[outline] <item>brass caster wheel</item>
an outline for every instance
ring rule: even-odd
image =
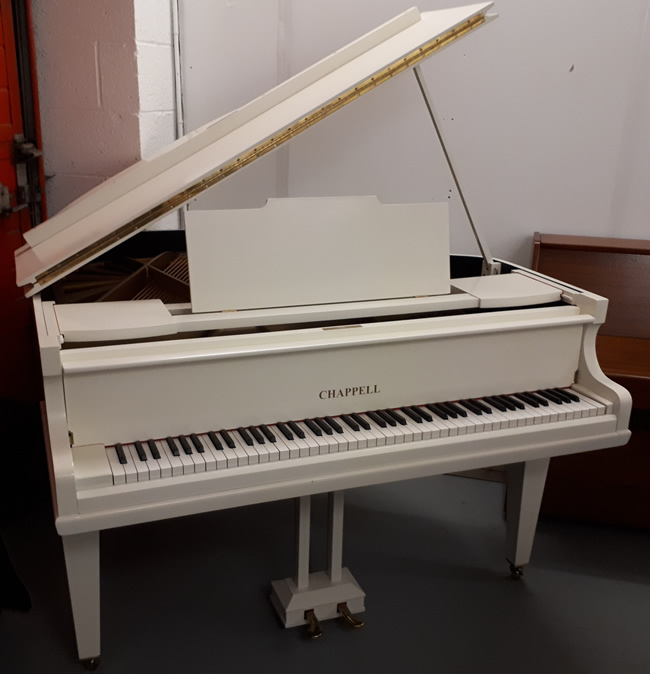
[[[510,573],[512,578],[516,580],[520,580],[523,575],[523,567],[520,566],[518,567],[511,563],[509,567]]]
[[[317,618],[313,609],[305,611],[304,617],[307,622],[308,628],[306,634],[307,638],[314,640],[321,638],[323,633],[321,628],[320,623]]]
[[[92,658],[84,659],[80,660],[81,665],[88,671],[92,671],[96,670],[100,663],[100,657]]]
[[[342,617],[346,624],[353,628],[360,628],[366,625],[364,621],[354,616],[350,611],[347,605],[344,601],[343,603],[338,604],[337,608]]]

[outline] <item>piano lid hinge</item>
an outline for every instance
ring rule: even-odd
[[[72,431],[68,431],[69,441],[71,447],[74,446],[74,436]]]

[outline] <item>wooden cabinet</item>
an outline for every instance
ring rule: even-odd
[[[650,527],[650,241],[543,234],[535,234],[532,268],[542,273],[609,298],[608,318],[598,334],[597,351],[600,364],[604,372],[631,392],[634,406],[631,423],[632,439],[626,447],[555,458],[551,462],[542,509],[542,513],[631,526]]]

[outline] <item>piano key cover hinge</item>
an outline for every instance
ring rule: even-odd
[[[71,447],[74,446],[74,435],[72,431],[68,431],[69,441]]]

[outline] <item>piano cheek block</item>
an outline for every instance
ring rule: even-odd
[[[113,479],[110,465],[107,456],[105,447],[101,444],[93,444],[73,447],[71,451],[73,460],[75,484],[78,490],[83,490],[101,487],[113,486]]]

